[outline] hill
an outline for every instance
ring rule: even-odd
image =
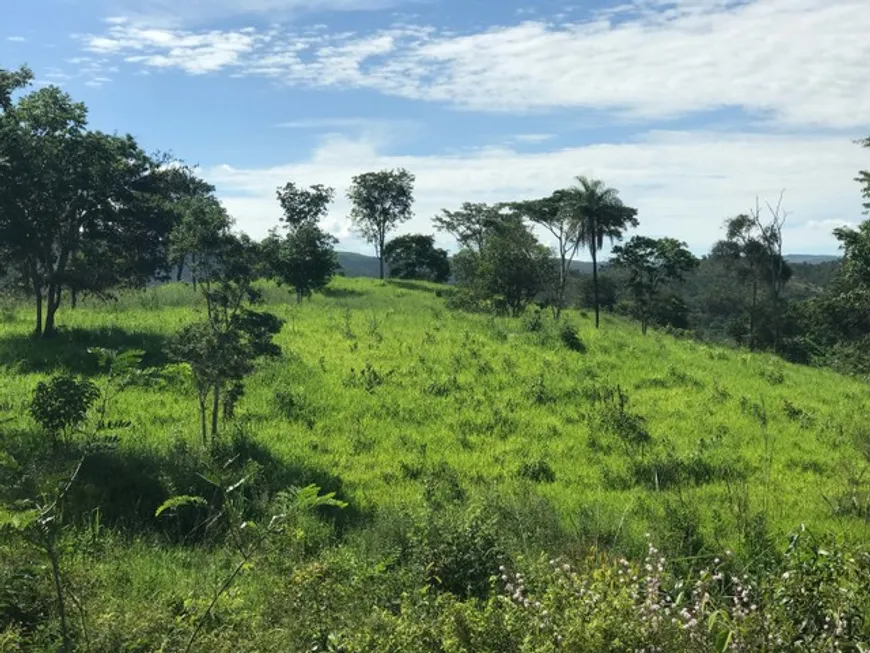
[[[828,371],[789,365],[775,358],[673,339],[659,332],[642,338],[636,325],[609,315],[598,332],[584,313],[568,312],[581,341],[571,340],[543,313],[517,320],[451,312],[444,307],[443,287],[419,283],[337,279],[326,294],[296,307],[284,290],[266,286],[267,308],[287,321],[278,339],[284,355],[260,365],[247,386],[219,454],[220,460],[255,460],[237,473],[250,489],[245,510],[254,511],[270,492],[315,482],[350,504],[330,522],[305,517],[280,544],[281,556],[262,559],[220,605],[220,619],[206,628],[204,642],[238,651],[241,641],[259,641],[258,650],[310,650],[326,626],[356,639],[372,613],[383,614],[383,628],[399,628],[387,615],[400,590],[427,579],[426,564],[456,596],[483,595],[499,564],[522,565],[523,556],[571,554],[592,547],[642,560],[650,540],[676,558],[712,555],[727,548],[751,561],[804,523],[850,542],[868,541],[870,523],[856,507],[870,445],[865,416],[870,408],[868,386]],[[141,651],[157,647],[162,633],[189,633],[192,626],[181,614],[204,607],[212,585],[235,564],[232,549],[187,548],[188,537],[212,537],[179,507],[175,518],[155,518],[155,511],[169,496],[204,493],[196,462],[198,428],[195,396],[177,369],[130,385],[112,396],[107,418],[130,422],[116,429],[117,445],[91,454],[75,485],[81,542],[96,528],[114,535],[66,562],[70,577],[94,589],[82,597],[99,641],[93,650],[123,650],[136,637]],[[6,411],[3,448],[19,460],[41,450],[26,439],[33,428],[24,410],[35,384],[63,368],[86,374],[101,388],[109,387],[85,347],[142,348],[149,366],[165,363],[162,348],[172,333],[203,310],[189,286],[168,284],[103,304],[92,300],[61,314],[63,334],[50,344],[28,340],[30,314],[23,308],[6,315],[0,327],[0,404]],[[67,446],[38,454],[40,474],[78,449]],[[354,650],[386,650],[363,638]]]

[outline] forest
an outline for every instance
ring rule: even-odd
[[[785,196],[749,200],[746,213],[722,219],[722,238],[699,258],[679,238],[642,236],[643,207],[631,207],[604,181],[583,176],[542,198],[447,207],[434,217],[430,234],[396,234],[413,217],[416,176],[406,169],[359,172],[345,190],[355,231],[373,247],[378,278],[356,278],[339,264],[338,240],[321,228],[338,191],[289,180],[275,192],[282,218],[262,241],[240,232],[212,186],[181,160],[143,150],[132,136],[90,130],[86,107],[55,86],[33,87],[30,69],[0,70],[0,651],[870,651],[870,391],[870,220],[834,230],[841,257],[821,264],[789,260]],[[870,171],[856,171],[857,188],[870,212]],[[435,246],[436,231],[459,243],[453,256]]]

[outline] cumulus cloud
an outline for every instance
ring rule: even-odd
[[[863,0],[638,0],[580,20],[535,20],[463,34],[440,31],[430,26],[403,25],[364,34],[267,30],[190,31],[177,29],[151,30],[123,24],[110,25],[106,34],[86,37],[88,49],[122,56],[142,66],[177,68],[192,73],[233,68],[233,74],[262,76],[301,86],[374,89],[386,94],[483,111],[536,111],[560,108],[603,109],[633,119],[667,118],[726,107],[738,107],[783,125],[850,127],[867,124],[870,113],[870,41],[866,37],[870,20]]]
[[[465,201],[493,202],[538,197],[570,184],[576,174],[598,177],[620,190],[625,201],[640,209],[641,233],[656,236],[672,235],[688,242],[696,253],[704,253],[721,234],[722,220],[753,207],[756,197],[774,202],[785,189],[784,205],[790,216],[785,230],[787,252],[834,252],[837,246],[830,234],[833,227],[860,219],[860,193],[852,180],[854,173],[865,161],[864,153],[847,139],[816,136],[790,137],[784,135],[656,132],[632,142],[614,144],[602,143],[547,152],[524,153],[508,148],[483,148],[462,154],[403,156],[381,154],[376,144],[362,139],[327,137],[306,161],[262,169],[242,169],[223,164],[203,171],[244,231],[259,237],[278,222],[279,210],[274,198],[275,188],[291,179],[303,184],[323,183],[337,188],[338,197],[325,226],[343,240],[341,248],[365,252],[370,248],[353,236],[347,216],[350,208],[343,195],[353,175],[367,170],[405,167],[417,175],[415,217],[400,232],[433,232],[430,220],[442,208],[453,208]],[[438,235],[439,246],[455,249],[455,244],[446,235]]]

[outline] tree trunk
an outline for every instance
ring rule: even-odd
[[[34,335],[41,338],[43,325],[42,319],[43,313],[43,297],[41,284],[38,280],[34,280],[33,284],[36,301],[36,319]]]
[[[749,346],[751,351],[756,350],[756,342],[755,333],[756,325],[757,295],[757,280],[753,280],[752,293],[752,300],[750,314],[750,321],[749,328],[750,332],[749,337]]]
[[[198,396],[200,415],[200,419],[202,442],[204,448],[207,447],[208,435],[207,428],[206,405],[206,395],[199,392]]]
[[[66,619],[65,606],[60,575],[58,556],[51,543],[47,547],[52,570],[52,575],[55,587],[58,611],[61,624],[62,644],[61,650],[65,653],[70,651],[69,633]]]
[[[379,269],[380,279],[384,281],[384,263],[383,256],[382,253],[379,257]]]
[[[75,309],[77,305],[77,296],[78,294],[76,289],[73,287],[70,291],[70,307],[71,309]]]
[[[595,321],[595,328],[599,329],[599,312],[600,314],[599,301],[598,276],[597,271],[597,249],[594,243],[590,248],[591,258],[592,256],[593,272],[593,291],[594,299]]]
[[[212,446],[216,443],[218,436],[218,431],[219,409],[221,388],[220,384],[215,384],[213,391],[212,414],[211,418],[212,422],[211,426]]]
[[[303,294],[302,296],[302,292],[298,287],[296,290],[296,301],[297,305],[301,304],[302,302]]]
[[[183,273],[185,260],[185,257],[181,257],[178,262],[176,277],[176,282],[181,282],[183,277]]]
[[[47,302],[45,322],[42,337],[49,337],[55,335],[55,315],[61,303],[61,289],[53,284],[49,285],[47,296]]]

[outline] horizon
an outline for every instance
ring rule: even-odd
[[[861,0],[543,0],[534,3],[443,0],[211,0],[80,0],[73,2],[34,0],[7,10],[0,36],[0,60],[6,69],[29,63],[39,84],[57,84],[89,107],[91,128],[132,133],[146,150],[165,150],[200,169],[243,232],[260,239],[281,215],[274,189],[288,181],[334,186],[337,199],[322,227],[340,239],[338,249],[366,255],[371,249],[350,230],[345,192],[353,174],[403,166],[417,176],[415,217],[395,233],[434,233],[437,245],[454,253],[456,243],[429,223],[441,208],[456,209],[463,201],[496,202],[539,197],[571,184],[575,175],[593,176],[618,189],[626,203],[639,209],[640,235],[677,237],[699,256],[721,237],[723,220],[784,195],[786,250],[836,257],[835,226],[856,226],[863,218],[857,171],[870,166],[870,154],[853,142],[870,134],[870,44],[865,37],[870,19]]]

